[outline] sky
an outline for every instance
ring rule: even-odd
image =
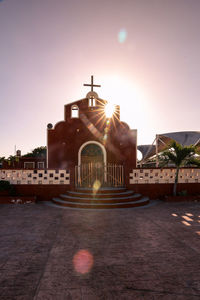
[[[121,106],[121,120],[126,122],[131,128],[138,130],[138,144],[152,144],[156,134],[179,131],[200,131],[200,105],[199,97],[200,79],[200,0],[62,0],[0,0],[0,156],[14,155],[15,146],[24,154],[39,146],[46,145],[46,128],[48,123],[54,124],[64,119],[64,105],[71,102],[84,98],[89,90],[83,83],[90,83],[90,76],[94,75],[95,84],[100,84],[101,88],[93,89],[98,93],[99,97]]]

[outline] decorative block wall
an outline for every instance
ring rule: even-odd
[[[164,169],[133,169],[131,173],[130,174],[129,180],[130,184],[146,184],[165,183],[174,183],[175,178],[176,170],[175,168],[167,169],[162,168]],[[178,182],[181,183],[196,183],[200,182],[200,169],[194,168],[181,168],[179,172],[179,178]]]
[[[70,184],[70,175],[69,171],[63,170],[2,170],[4,169],[0,170],[0,180],[4,180],[8,181],[12,184],[64,184]]]
[[[59,184],[70,185],[70,172],[66,170],[16,170],[2,169],[0,172],[0,180],[4,180],[8,181],[12,184]],[[133,169],[130,174],[129,181],[130,184],[152,184],[161,183],[159,184],[168,183],[174,183],[175,177],[176,169]],[[200,169],[194,168],[184,168],[179,170],[179,183],[200,183]]]

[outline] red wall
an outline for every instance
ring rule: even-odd
[[[17,194],[18,194],[22,196],[36,196],[38,201],[50,201],[52,198],[60,195],[66,193],[67,190],[70,190],[70,186],[68,185],[15,185],[16,190]]]
[[[161,198],[167,195],[172,195],[173,193],[173,184],[131,184],[133,185],[128,185],[127,188],[135,191],[136,192],[140,193],[145,196],[149,196],[151,200],[152,199]],[[177,186],[177,192],[180,192],[186,190],[188,195],[195,195],[200,194],[200,183],[179,183]]]
[[[18,194],[23,196],[37,196],[37,200],[41,201],[50,200],[54,197],[59,196],[59,194],[63,194],[67,192],[66,191],[72,188],[68,185],[15,185]],[[167,195],[172,195],[173,188],[173,184],[138,184],[136,185],[129,185],[129,189],[133,190],[138,193],[140,193],[145,196],[149,196],[151,199],[155,199],[162,198]],[[189,195],[195,195],[200,194],[200,183],[183,183],[178,184],[177,191],[187,190]]]

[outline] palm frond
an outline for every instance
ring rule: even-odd
[[[171,141],[173,142],[167,147],[169,147],[168,150],[164,150],[159,157],[160,165],[171,163],[175,164],[175,166],[179,167],[181,166],[188,165],[188,161],[190,160],[194,165],[196,161],[198,164],[198,161],[194,160],[194,156],[196,152],[197,154],[197,147],[192,145],[190,146],[183,146],[175,141]]]

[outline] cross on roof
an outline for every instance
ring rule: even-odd
[[[93,92],[93,87],[101,87],[101,85],[97,85],[93,84],[93,74],[91,77],[91,84],[84,84],[84,86],[91,86],[91,92]]]

